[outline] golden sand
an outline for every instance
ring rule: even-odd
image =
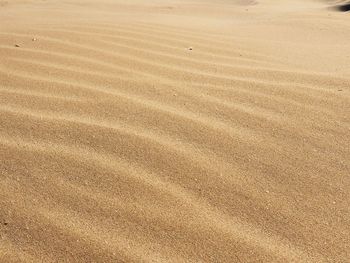
[[[346,3],[341,1],[293,0],[129,0],[22,0],[0,1],[0,262],[235,262],[240,263],[263,262],[350,262],[350,14],[333,7]]]

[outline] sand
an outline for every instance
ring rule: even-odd
[[[129,0],[26,0],[0,1],[0,262],[316,262],[350,262],[350,13],[338,11],[342,1],[292,0]]]

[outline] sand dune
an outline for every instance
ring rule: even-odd
[[[350,53],[349,14],[333,10],[340,2],[318,1],[267,0],[253,1],[165,0],[29,1],[0,1],[0,262],[341,262],[350,262],[350,146]]]

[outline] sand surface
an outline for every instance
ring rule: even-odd
[[[350,13],[336,11],[333,7],[345,3],[341,1],[292,0],[45,0],[0,0],[0,262],[281,262],[350,263]]]

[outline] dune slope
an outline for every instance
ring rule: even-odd
[[[348,262],[350,258],[350,83],[349,56],[350,52],[349,15],[328,8],[336,4],[323,1],[276,1],[142,0],[97,0],[0,1],[0,262]]]

